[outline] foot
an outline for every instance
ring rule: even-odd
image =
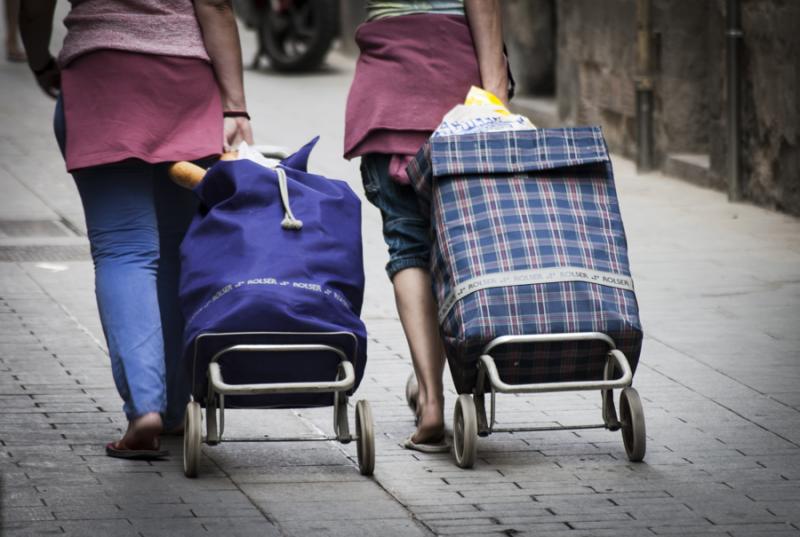
[[[438,444],[442,442],[444,438],[444,419],[443,414],[444,406],[444,402],[443,398],[439,398],[433,401],[425,401],[420,397],[417,404],[417,429],[410,439],[414,444]]]
[[[164,429],[159,413],[148,413],[131,421],[124,436],[116,442],[109,443],[106,447],[106,451],[109,456],[121,458],[156,458],[166,456],[166,452],[160,449],[160,435]]]

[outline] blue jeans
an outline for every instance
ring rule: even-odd
[[[95,270],[96,299],[111,361],[112,372],[117,389],[124,402],[123,409],[129,420],[153,411],[163,415],[167,429],[181,425],[190,392],[188,372],[182,361],[182,339],[184,324],[178,301],[178,281],[180,269],[179,245],[197,208],[197,202],[193,193],[176,185],[167,177],[166,164],[150,164],[132,159],[116,163],[77,170],[73,174],[82,202]],[[59,99],[54,124],[57,139],[63,152],[66,142],[63,109]]]
[[[362,181],[367,199],[381,211],[384,239],[388,247],[390,259],[386,266],[386,271],[390,279],[401,270],[414,267],[428,270],[430,265],[431,235],[430,220],[421,212],[415,191],[411,186],[397,183],[390,178],[389,171],[390,155],[380,154],[367,154],[362,157],[361,164]]]

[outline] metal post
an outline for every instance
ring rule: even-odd
[[[740,51],[742,38],[740,0],[727,0],[727,29],[726,33],[727,55],[727,159],[728,185],[728,197],[730,201],[738,201],[742,199],[742,192],[740,172],[740,155],[741,151],[740,140],[741,109]]]
[[[636,114],[637,136],[637,171],[647,172],[653,169],[653,112],[652,39],[652,19],[651,0],[637,0],[636,4],[637,26],[637,62],[636,85]]]

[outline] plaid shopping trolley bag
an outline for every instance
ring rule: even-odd
[[[485,132],[431,137],[409,166],[408,174],[432,222],[433,247],[431,263],[441,329],[454,382],[459,393],[469,393],[475,385],[478,358],[488,342],[505,335],[554,334],[599,331],[611,337],[635,370],[643,338],[628,261],[627,245],[606,144],[599,126],[502,132]],[[601,376],[608,351],[606,344],[595,340],[510,345],[494,352],[499,373],[507,382],[518,383],[585,380]]]

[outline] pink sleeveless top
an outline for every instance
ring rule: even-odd
[[[203,60],[209,59],[203,43],[201,31],[196,17],[192,0],[70,0],[71,10],[64,20],[68,32],[59,56],[59,64],[63,68],[76,58],[91,51],[112,49],[160,55],[197,58]]]

